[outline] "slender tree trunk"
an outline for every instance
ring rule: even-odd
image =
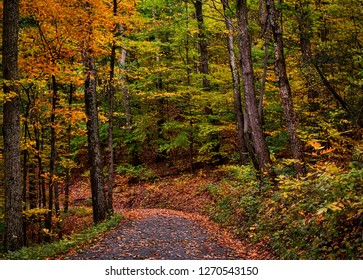
[[[295,5],[295,9],[298,19],[299,40],[300,44],[300,48],[302,56],[302,70],[306,70],[308,74],[305,74],[306,86],[308,93],[308,101],[309,111],[313,112],[318,110],[320,106],[316,99],[318,96],[318,91],[314,89],[315,79],[314,70],[311,63],[312,54],[311,47],[311,37],[312,31],[309,25],[309,17],[308,6],[310,1],[300,0]]]
[[[69,200],[70,180],[70,174],[71,170],[68,166],[65,171],[66,171],[65,178],[65,195],[64,208],[64,212],[67,213],[69,209]],[[71,131],[72,127],[70,121],[67,128],[67,156],[70,160],[71,154]],[[68,108],[70,111],[72,107],[73,97],[73,92],[74,88],[72,82],[70,85],[68,103]]]
[[[271,162],[268,148],[264,136],[260,118],[259,118],[257,102],[255,93],[254,78],[254,74],[252,64],[251,45],[250,36],[248,32],[248,28],[247,7],[246,0],[237,0],[237,9],[238,31],[239,40],[238,45],[241,57],[242,77],[245,94],[246,109],[251,130],[253,146],[258,160],[258,163],[262,178],[266,177],[266,172],[269,177],[273,177],[273,172],[270,164]]]
[[[228,0],[221,0],[224,12],[224,18],[227,30],[227,45],[228,49],[229,61],[232,77],[233,88],[234,96],[234,108],[236,116],[237,136],[238,149],[240,156],[240,160],[242,164],[246,162],[248,158],[248,154],[246,145],[244,137],[244,120],[242,104],[241,100],[240,80],[240,76],[238,71],[238,67],[237,60],[235,55],[234,42],[234,29],[231,18],[227,16],[226,11],[229,6],[228,4]]]
[[[16,82],[18,79],[18,43],[19,21],[19,0],[3,0],[3,38],[2,42],[3,46],[2,58],[3,68],[3,78],[8,81],[4,85],[4,93],[10,98],[3,104],[3,126],[4,148],[4,170],[5,200],[5,239],[4,246],[6,251],[11,251],[19,249],[23,246],[24,236],[22,221],[22,188],[21,177],[20,126],[20,95],[18,86]]]
[[[130,132],[132,124],[131,99],[130,94],[127,88],[126,83],[126,76],[123,72],[123,74],[121,78],[121,83],[123,96],[123,100],[126,118],[126,127],[129,132]],[[126,60],[127,52],[123,47],[121,50],[121,56],[120,61],[121,69],[124,73],[126,70]]]
[[[104,189],[100,142],[99,137],[98,114],[97,102],[96,81],[96,72],[93,52],[89,45],[92,33],[91,26],[89,32],[85,41],[83,53],[83,62],[86,70],[85,79],[85,106],[87,119],[88,151],[90,170],[90,175],[92,195],[93,213],[94,222],[98,223],[106,219],[107,215],[107,206]]]
[[[52,156],[51,160],[53,161],[54,160],[53,173],[56,178],[57,174],[56,168],[57,158],[57,154],[56,143],[57,139],[55,125],[56,111],[58,95],[58,86],[56,80],[55,75],[52,75],[53,92],[52,101],[52,121],[51,142],[51,146],[52,150],[55,149],[52,152]],[[58,218],[60,214],[59,195],[59,188],[58,179],[54,178],[54,180],[52,180],[54,186],[54,190],[55,206],[56,215]],[[54,155],[54,159],[53,158]]]
[[[113,137],[113,118],[114,96],[115,89],[114,84],[114,75],[116,56],[116,41],[112,42],[110,62],[109,86],[109,92],[108,96],[109,100],[109,112],[108,143],[109,161],[108,180],[108,190],[107,195],[108,193],[107,205],[109,214],[113,214],[113,198],[114,176],[114,160]],[[113,12],[116,17],[117,14],[117,0],[113,0]]]
[[[191,70],[190,63],[191,65],[190,56],[189,43],[190,39],[189,28],[189,16],[188,3],[189,2],[185,1],[185,13],[187,18],[186,21],[186,30],[185,47],[186,57],[185,62],[187,79],[186,84],[189,88],[191,85]],[[192,119],[190,119],[189,122],[188,140],[189,142],[189,152],[188,150],[189,156],[189,167],[190,173],[194,174],[194,127]],[[188,92],[186,98],[187,96],[187,106],[190,105],[191,97],[190,93]],[[190,117],[192,115],[191,111],[188,107],[188,112]]]
[[[282,31],[281,27],[278,21],[279,16],[278,12],[275,8],[274,1],[272,0],[266,0],[266,7],[268,12],[269,20],[275,43],[275,69],[277,77],[278,77],[280,94],[287,123],[290,143],[293,157],[300,162],[295,163],[295,169],[298,176],[305,173],[304,161],[302,148],[302,144],[297,134],[297,123],[293,103],[291,91],[287,74],[284,53]]]
[[[23,192],[22,190],[23,198],[22,197],[23,205],[23,211],[27,210],[27,195],[31,193],[27,192],[29,185],[29,173],[28,175],[29,169],[28,158],[29,152],[28,154],[28,149],[23,150],[23,166],[22,170],[23,174]],[[25,144],[27,144],[28,128],[28,124],[30,105],[29,94],[27,89],[26,91],[29,101],[27,104],[25,109],[24,122],[24,135],[23,140]],[[23,224],[23,232],[26,233],[27,231],[27,224],[25,221]],[[24,234],[24,245],[27,246],[27,238],[28,238],[26,234]]]
[[[46,187],[46,182],[42,175],[44,175],[43,173],[44,169],[43,166],[39,166],[41,167],[41,171],[40,175],[42,178],[42,196],[43,206],[45,209],[47,204]],[[45,130],[44,126],[42,126],[41,133],[40,145],[40,149],[39,151],[43,151],[44,149],[44,140]],[[41,152],[39,152],[38,157],[39,155],[40,159],[40,160],[42,164],[41,157]]]
[[[28,154],[28,149],[23,150],[23,170],[22,168],[23,174],[23,210],[27,210],[27,199],[28,179],[28,171],[29,167],[28,162],[28,158],[29,152]],[[25,108],[24,121],[24,135],[23,140],[26,145],[27,142],[28,132],[29,128],[28,123],[29,118],[30,108],[31,101],[30,101],[28,89],[25,89],[28,99],[28,101]],[[24,231],[25,233],[25,228]]]
[[[259,117],[263,126],[264,123],[263,105],[263,101],[265,93],[265,87],[267,75],[268,62],[269,52],[269,36],[268,32],[266,32],[265,37],[265,51],[263,69],[263,73],[261,79],[261,85],[259,99],[258,107]]]
[[[132,127],[133,120],[132,119],[131,100],[131,96],[129,91],[127,87],[126,68],[126,63],[127,51],[123,48],[121,48],[121,55],[120,62],[122,74],[121,79],[122,95],[125,113],[126,119],[126,129],[128,133],[132,133],[133,128]],[[133,140],[130,144],[131,150],[131,160],[132,164],[136,166],[140,164],[141,162],[138,151],[136,145]]]
[[[39,120],[36,119],[33,125],[36,144],[36,150],[37,152],[35,156],[37,160],[38,165],[37,168],[38,169],[37,174],[37,180],[39,196],[39,207],[44,208],[46,208],[46,201],[45,188],[44,177],[42,176],[43,172],[43,167],[41,154],[42,146],[41,139],[41,135],[42,131],[37,128]]]
[[[200,61],[200,71],[203,75],[203,89],[206,91],[210,91],[210,81],[207,76],[209,75],[209,60],[208,45],[206,37],[206,32],[204,24],[203,7],[203,0],[196,0],[194,3],[196,13],[196,17],[198,25],[198,36],[199,40],[200,56],[201,54]]]
[[[33,209],[37,207],[37,194],[38,196],[37,190],[35,176],[36,178],[36,163],[31,158],[31,152],[30,154],[26,148],[23,157],[23,172],[24,188],[23,201],[24,209],[26,209],[29,204],[29,209]],[[27,103],[25,108],[24,121],[24,142],[27,143],[27,139],[32,140],[32,136],[29,127],[29,122],[32,118],[31,111],[32,110],[31,87],[24,89],[27,97]],[[28,198],[28,204],[26,202]]]
[[[56,197],[58,194],[58,187],[56,176],[56,159],[57,155],[56,146],[56,142],[55,119],[55,112],[57,101],[57,84],[56,79],[54,75],[52,75],[52,95],[51,99],[52,103],[51,124],[51,137],[50,141],[51,149],[50,161],[49,170],[50,176],[49,180],[48,203],[48,213],[46,223],[46,227],[50,232],[52,228],[52,222],[53,206],[54,198],[56,201],[55,205],[57,209],[56,210],[56,214],[59,209],[59,202]]]

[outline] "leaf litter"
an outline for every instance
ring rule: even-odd
[[[205,217],[197,214],[165,209],[134,209],[120,211],[125,219],[120,225],[106,233],[90,247],[79,253],[72,252],[64,259],[82,259],[133,260],[141,259],[145,260],[160,259],[176,260],[189,259],[205,260],[210,259],[271,259],[271,256],[263,252],[259,252],[254,248],[245,244],[240,240]]]

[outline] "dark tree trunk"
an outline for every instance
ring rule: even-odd
[[[98,223],[106,219],[107,215],[107,208],[104,187],[102,167],[101,152],[99,137],[98,114],[96,84],[96,72],[93,54],[89,46],[89,41],[87,41],[85,45],[85,49],[83,52],[83,62],[86,69],[85,82],[85,106],[87,119],[88,141],[88,151],[90,170],[90,175],[92,195],[93,213],[94,222]],[[87,39],[90,39],[91,31]]]
[[[112,42],[110,61],[109,84],[108,92],[109,104],[109,113],[108,118],[109,116],[108,139],[109,165],[108,176],[108,189],[107,194],[108,198],[107,201],[108,213],[111,214],[113,213],[113,198],[114,176],[114,160],[113,137],[113,118],[114,96],[115,91],[114,82],[114,75],[116,56],[116,41]],[[117,0],[113,0],[113,12],[116,17],[117,14]]]
[[[28,208],[33,209],[37,207],[37,194],[38,196],[35,177],[36,165],[34,161],[32,160],[31,155],[33,153],[29,153],[28,149],[25,149],[23,153],[23,186],[24,184],[23,191],[23,209],[25,210]],[[32,142],[32,137],[29,126],[29,123],[32,118],[31,112],[32,110],[31,87],[24,89],[27,97],[27,101],[26,105],[24,109],[24,125],[23,123],[24,131],[24,143],[27,143],[28,139]]]
[[[275,8],[274,1],[272,0],[266,0],[266,6],[268,13],[269,18],[269,22],[273,35],[275,43],[275,68],[276,74],[278,78],[280,94],[283,106],[285,117],[287,122],[289,138],[293,157],[300,162],[295,163],[295,169],[298,175],[303,175],[305,172],[304,161],[302,149],[302,144],[297,134],[297,123],[293,103],[290,85],[287,75],[284,53],[282,31],[281,27],[278,21],[279,16],[278,12]]]
[[[64,212],[67,213],[69,209],[69,200],[70,180],[70,174],[71,170],[67,167],[65,171],[66,171],[65,178],[65,195],[64,208]],[[67,129],[67,157],[70,158],[71,156],[71,131],[72,127],[71,126],[71,122],[69,122]],[[73,92],[74,90],[72,82],[70,85],[68,103],[68,107],[70,111],[72,107],[73,97]]]
[[[51,145],[51,161],[53,161],[53,177],[52,182],[54,187],[54,191],[55,205],[56,216],[59,217],[60,213],[59,196],[59,190],[58,179],[56,179],[57,173],[56,171],[57,155],[56,143],[57,139],[55,126],[56,126],[55,120],[56,116],[56,111],[58,95],[58,87],[55,76],[53,74],[52,77],[53,90],[52,103],[52,116]]]
[[[41,167],[41,171],[40,175],[42,178],[42,187],[41,185],[42,191],[42,195],[43,207],[46,208],[47,201],[46,190],[46,180],[42,177],[44,170],[43,166],[39,166]],[[39,156],[41,160],[41,153],[40,151],[43,151],[44,145],[44,141],[45,129],[43,125],[41,131],[40,145]],[[42,164],[42,161],[41,162]]]
[[[316,100],[318,97],[318,90],[314,89],[314,85],[316,81],[315,75],[313,74],[314,70],[311,66],[312,51],[311,50],[311,40],[312,32],[311,28],[309,24],[309,6],[308,8],[309,2],[305,0],[299,0],[295,5],[295,9],[298,19],[299,40],[300,44],[300,48],[302,56],[302,70],[307,72],[305,76],[306,82],[306,87],[308,91],[308,101],[309,111],[313,112],[318,110],[320,106]]]
[[[43,175],[43,166],[41,154],[42,147],[42,143],[41,137],[42,131],[37,128],[38,124],[37,122],[39,121],[36,116],[36,118],[33,125],[36,144],[36,150],[37,152],[35,156],[37,160],[38,165],[37,168],[37,180],[38,188],[39,198],[38,206],[42,208],[46,208],[46,198],[45,183]]]
[[[224,18],[227,30],[227,45],[228,49],[229,61],[232,77],[233,88],[234,96],[234,108],[236,116],[237,136],[238,149],[240,156],[240,160],[242,164],[246,162],[248,158],[248,154],[246,145],[244,137],[244,118],[242,105],[241,100],[240,80],[240,76],[238,70],[238,65],[237,60],[235,55],[234,42],[234,29],[231,18],[227,16],[226,11],[229,7],[228,0],[222,0],[222,2],[224,13]]]
[[[103,169],[101,155],[101,150],[99,136],[98,111],[97,98],[96,81],[97,77],[93,51],[91,44],[93,30],[92,29],[92,20],[84,24],[88,24],[88,30],[83,43],[82,56],[85,69],[85,81],[84,85],[85,93],[85,108],[87,119],[88,152],[92,198],[93,214],[93,219],[95,223],[99,223],[107,218],[107,204],[105,194],[104,186]],[[85,9],[91,17],[92,10],[92,6],[87,0],[85,4]]]
[[[187,17],[186,22],[185,46],[185,63],[187,79],[186,82],[187,87],[191,87],[191,69],[190,65],[191,65],[190,53],[189,44],[190,40],[189,27],[189,17]],[[188,138],[189,144],[188,153],[189,163],[189,167],[190,173],[194,173],[195,168],[194,167],[194,125],[192,119],[190,119],[189,122]],[[191,97],[190,93],[188,91],[186,94],[186,102],[187,108],[185,114],[191,116],[190,108],[189,108]],[[187,1],[184,2],[185,6],[185,14],[187,15],[189,14],[188,3]]]
[[[23,150],[23,169],[22,167],[23,175],[23,210],[27,210],[27,191],[29,184],[29,178],[28,174],[29,170],[28,158],[29,156],[28,149]],[[24,131],[24,135],[23,139],[24,143],[27,143],[28,135],[30,136],[28,123],[29,119],[31,102],[29,91],[29,89],[25,90],[27,97],[28,101],[24,109],[24,125],[23,123]],[[24,242],[26,243],[26,236]],[[30,193],[29,191],[29,195],[30,197]],[[24,232],[26,231],[24,228]]]
[[[8,81],[4,86],[4,93],[9,96],[9,100],[4,103],[3,108],[3,126],[4,148],[4,170],[5,200],[5,239],[4,246],[6,251],[11,251],[19,249],[23,246],[24,236],[22,221],[22,188],[21,177],[20,126],[20,98],[19,89],[16,83],[18,79],[18,43],[19,21],[19,0],[4,0],[3,5],[3,48],[2,52],[3,74],[3,78]]]
[[[265,52],[263,64],[263,73],[261,79],[261,85],[259,99],[258,107],[259,117],[263,126],[264,123],[263,104],[264,94],[265,96],[265,87],[267,75],[268,62],[269,54],[269,34],[270,33],[266,32],[265,37]]]
[[[129,132],[130,132],[132,124],[131,109],[131,98],[126,85],[126,74],[123,74],[121,79],[121,83],[123,96],[123,100],[126,118],[126,127]],[[121,50],[121,57],[120,61],[121,69],[124,73],[126,70],[126,60],[127,52],[123,47]]]
[[[271,162],[268,148],[264,136],[260,118],[259,118],[257,102],[255,93],[254,78],[254,74],[252,64],[251,45],[250,36],[248,30],[247,7],[246,0],[237,0],[237,9],[238,31],[239,42],[238,43],[241,59],[242,73],[242,77],[245,94],[246,109],[251,130],[253,146],[258,160],[258,163],[262,178],[265,177],[265,171],[269,177],[273,177],[273,173],[270,164]]]
[[[196,13],[196,17],[198,25],[198,35],[199,41],[200,55],[200,71],[203,75],[203,89],[206,91],[210,91],[210,81],[207,76],[209,75],[209,64],[208,43],[206,37],[206,32],[204,24],[203,9],[203,1],[201,0],[196,0],[194,3]]]
[[[132,125],[133,121],[132,119],[131,100],[131,96],[129,91],[128,91],[126,83],[127,83],[126,72],[126,60],[127,52],[123,47],[121,50],[121,55],[120,62],[122,74],[121,79],[122,95],[124,108],[125,112],[126,122],[126,128],[128,132],[128,133],[132,133]],[[134,140],[130,143],[131,150],[130,153],[131,159],[131,163],[135,166],[141,164],[141,160],[139,156],[138,150],[136,144]]]
[[[51,125],[51,137],[50,141],[51,149],[49,169],[50,176],[49,180],[48,203],[48,213],[46,223],[46,228],[50,230],[52,229],[53,199],[55,198],[56,202],[55,204],[56,208],[56,213],[60,212],[59,211],[59,203],[58,198],[55,197],[58,195],[58,185],[56,179],[56,159],[57,155],[56,146],[56,142],[55,119],[55,112],[57,101],[57,84],[56,79],[54,75],[52,75],[52,81],[51,85],[52,89],[51,104],[52,102]]]

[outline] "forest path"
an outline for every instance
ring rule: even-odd
[[[254,250],[246,249],[245,245],[239,240],[235,238],[212,222],[202,216],[178,211],[162,209],[137,209],[135,210],[121,211],[125,218],[122,223],[106,233],[90,247],[79,253],[75,253],[66,257],[66,259],[80,259],[84,260],[93,259],[121,260],[150,259],[166,259],[170,260],[185,259],[257,259],[268,258],[268,256],[264,257]]]

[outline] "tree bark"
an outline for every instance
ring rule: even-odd
[[[3,111],[3,126],[4,148],[4,170],[5,200],[5,239],[4,246],[6,251],[11,251],[19,249],[23,246],[24,239],[24,235],[22,223],[22,188],[21,177],[20,126],[20,92],[16,82],[18,79],[18,43],[19,21],[19,0],[4,0],[3,5],[3,51],[2,55],[3,71],[3,77],[6,81],[4,84],[4,92],[8,99],[4,104]]]
[[[108,182],[107,197],[108,197],[107,201],[107,205],[109,214],[113,214],[113,198],[114,176],[114,160],[113,137],[113,118],[114,96],[115,89],[114,84],[114,75],[116,56],[116,41],[114,40],[112,44],[111,50],[110,63],[109,86],[108,93],[109,111],[108,119],[109,124],[108,131],[108,145],[109,159]],[[115,0],[113,2],[113,12],[116,17],[117,11],[117,1]]]
[[[71,170],[68,166],[65,171],[66,172],[65,179],[65,193],[64,208],[64,212],[67,213],[69,209],[69,200],[70,180],[70,174]],[[67,156],[70,160],[71,150],[71,131],[72,127],[70,121],[67,128]],[[74,88],[72,82],[70,85],[68,103],[68,109],[71,110],[73,99],[73,92]]]
[[[93,218],[95,223],[98,223],[106,219],[107,215],[107,207],[104,189],[103,175],[100,144],[99,137],[98,114],[96,84],[96,71],[93,53],[93,51],[90,46],[90,41],[92,33],[91,27],[89,27],[89,31],[85,40],[83,48],[83,62],[86,71],[85,76],[85,105],[87,120],[88,150],[92,196],[93,212]]]
[[[54,75],[52,75],[52,81],[51,85],[52,91],[51,101],[52,105],[51,122],[51,132],[50,141],[51,149],[50,154],[49,175],[49,179],[48,202],[48,212],[46,222],[46,227],[50,232],[52,228],[52,223],[53,205],[54,195],[57,194],[58,196],[58,192],[55,188],[57,183],[56,180],[56,165],[55,167],[57,154],[56,147],[56,142],[55,119],[55,111],[57,100],[57,85],[56,80]],[[58,211],[59,209],[59,201],[58,203]]]
[[[206,37],[206,32],[204,24],[203,9],[203,1],[201,0],[196,0],[194,3],[196,13],[196,17],[198,25],[198,35],[199,41],[200,55],[200,71],[203,75],[203,89],[206,91],[210,91],[210,81],[207,76],[209,75],[209,60],[208,45]]]
[[[58,87],[55,75],[52,75],[53,94],[52,97],[52,113],[51,118],[52,118],[51,122],[52,126],[51,131],[51,162],[53,166],[52,167],[51,173],[53,173],[53,175],[51,175],[51,182],[54,188],[54,192],[55,206],[56,215],[58,218],[60,214],[59,195],[59,187],[58,183],[56,167],[57,159],[57,152],[56,145],[57,139],[55,126],[56,126],[55,120],[56,118],[56,111],[58,95]]]
[[[189,17],[187,16],[186,22],[185,45],[185,63],[187,79],[186,80],[186,86],[189,87],[191,86],[191,69],[190,65],[191,63],[190,54],[190,50],[189,46],[190,38],[189,27],[190,23],[189,21]],[[188,149],[189,167],[190,173],[193,174],[195,169],[194,166],[194,126],[193,121],[190,117],[189,122],[188,137],[189,145]],[[191,97],[191,95],[188,91],[186,94],[186,105],[187,103],[186,109],[184,113],[189,116],[191,116],[190,108],[189,108]],[[187,15],[189,14],[188,3],[187,1],[184,2],[185,6],[185,14]]]
[[[96,85],[96,72],[93,58],[88,54],[84,58],[84,63],[87,71],[85,79],[85,104],[87,120],[88,150],[90,170],[90,175],[92,194],[93,210],[94,222],[97,223],[104,220],[107,214],[103,180],[101,153],[99,137],[98,116],[97,102]]]
[[[121,55],[120,62],[122,74],[121,79],[122,95],[124,108],[125,112],[126,122],[126,129],[128,133],[132,133],[133,127],[132,129],[133,118],[132,120],[131,100],[131,96],[126,84],[127,84],[126,67],[126,61],[127,51],[123,48],[121,48]],[[136,166],[140,164],[141,162],[136,144],[134,140],[130,143],[131,151],[130,150],[131,156],[131,161],[132,165]]]
[[[302,57],[302,70],[306,70],[308,72],[304,76],[306,81],[306,85],[308,97],[308,101],[309,111],[313,112],[318,110],[320,106],[316,99],[319,95],[317,90],[313,88],[315,83],[316,83],[315,78],[316,75],[313,74],[314,70],[311,66],[312,51],[311,48],[311,37],[312,31],[309,22],[309,1],[303,0],[299,0],[295,5],[295,9],[297,16],[298,23],[299,37],[300,49]]]
[[[237,60],[235,55],[234,42],[234,29],[231,18],[227,16],[226,11],[229,6],[228,4],[228,0],[221,0],[223,7],[224,14],[224,18],[227,30],[227,45],[229,58],[229,62],[231,71],[233,88],[234,96],[234,108],[236,116],[237,136],[238,152],[239,150],[241,164],[244,164],[248,158],[248,154],[244,137],[244,119],[240,86],[240,76],[238,71],[238,67]]]
[[[269,152],[264,136],[260,118],[259,118],[257,102],[255,92],[254,79],[254,75],[252,63],[251,46],[251,42],[248,30],[247,5],[246,0],[237,0],[238,37],[239,37],[238,45],[241,58],[242,76],[243,83],[245,94],[246,109],[251,130],[253,146],[257,157],[260,171],[263,179],[267,173],[268,177],[273,177]]]
[[[126,127],[129,132],[131,129],[132,124],[131,109],[131,102],[130,100],[131,98],[126,85],[126,76],[123,72],[123,74],[121,78],[121,83],[123,96],[123,100],[126,118]],[[124,73],[126,70],[126,60],[127,52],[123,47],[121,50],[121,57],[120,61],[121,69]]]
[[[269,22],[273,35],[275,43],[275,71],[278,78],[279,88],[281,98],[283,106],[285,116],[287,123],[289,137],[293,158],[299,161],[295,165],[295,169],[298,176],[305,173],[304,161],[302,149],[302,144],[297,134],[297,123],[293,103],[291,90],[287,74],[284,53],[282,31],[281,27],[278,21],[279,16],[278,12],[275,8],[274,0],[266,0],[266,7],[268,12]]]
[[[267,75],[268,62],[269,54],[269,34],[270,33],[266,32],[265,37],[265,52],[263,64],[263,73],[261,79],[261,85],[259,98],[258,107],[259,117],[263,126],[264,123],[263,104],[264,97],[265,93],[265,87]]]

